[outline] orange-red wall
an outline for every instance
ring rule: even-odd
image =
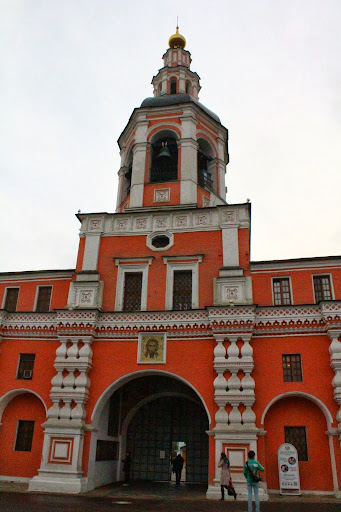
[[[165,299],[167,266],[163,261],[163,255],[171,256],[204,254],[204,258],[199,265],[199,310],[213,304],[213,279],[217,276],[222,265],[222,244],[220,231],[205,231],[207,232],[184,233],[174,233],[174,245],[166,251],[153,251],[146,246],[146,236],[122,237],[105,237],[101,239],[98,269],[100,273],[101,280],[105,281],[103,297],[103,310],[112,312],[115,308],[115,300],[117,273],[117,268],[114,259],[119,258],[139,256],[151,256],[155,259],[149,267],[147,309],[152,311],[165,309]]]
[[[18,281],[10,280],[7,282],[0,282],[0,305],[2,305],[6,287],[20,287],[19,292],[17,306],[17,312],[26,312],[33,311],[37,292],[37,286],[53,286],[51,298],[50,311],[54,309],[62,309],[66,306],[71,278],[62,280],[44,279]]]
[[[253,295],[254,303],[260,306],[266,306],[273,305],[272,286],[272,277],[290,277],[292,288],[292,303],[296,305],[301,304],[311,304],[315,303],[313,287],[313,275],[330,274],[335,296],[335,300],[341,300],[341,273],[339,269],[321,268],[311,269],[279,271],[257,272],[252,271]]]
[[[5,476],[12,476],[30,478],[36,475],[40,466],[44,434],[42,426],[46,418],[45,410],[41,401],[34,395],[29,393],[25,393],[14,398],[6,407],[2,417],[2,425],[0,428],[0,454],[1,474]],[[18,420],[35,421],[32,445],[32,450],[28,452],[24,451],[14,451],[15,445]]]

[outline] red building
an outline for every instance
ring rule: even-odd
[[[1,429],[0,444],[1,480],[29,480],[30,490],[76,493],[122,479],[122,461],[127,451],[133,452],[132,479],[166,481],[171,479],[170,460],[177,450],[187,457],[183,481],[208,483],[207,498],[220,498],[218,459],[222,450],[229,456],[235,486],[241,499],[246,498],[246,482],[241,470],[251,448],[266,469],[262,498],[279,489],[277,449],[284,442],[294,444],[298,451],[302,492],[329,493],[341,497],[339,482],[341,478],[341,257],[250,262],[250,204],[230,204],[226,203],[225,175],[228,162],[228,133],[217,116],[198,101],[200,78],[190,69],[191,55],[185,48],[185,39],[176,31],[163,58],[164,66],[153,78],[154,96],[143,101],[133,112],[118,141],[121,155],[116,213],[77,214],[81,227],[77,269],[0,274],[0,340],[0,405]]]

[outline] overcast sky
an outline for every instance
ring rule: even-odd
[[[0,271],[74,268],[77,254],[79,225],[75,212],[115,211],[117,178],[120,162],[117,140],[134,108],[152,93],[151,79],[162,66],[162,56],[168,46],[168,38],[175,31],[176,16],[192,57],[191,69],[201,76],[200,101],[217,114],[228,129],[230,161],[226,179],[229,203],[252,201],[252,260],[279,259],[341,254],[341,102],[340,98],[341,82],[341,0],[185,0],[177,3],[159,0],[0,0],[1,61],[0,102],[1,129]]]

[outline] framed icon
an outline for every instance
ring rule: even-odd
[[[139,333],[138,346],[138,363],[145,364],[162,364],[166,363],[166,333],[158,333]]]

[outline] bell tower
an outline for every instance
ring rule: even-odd
[[[163,56],[164,65],[152,79],[154,96],[144,100],[139,108],[134,109],[129,121],[118,140],[121,154],[121,166],[119,172],[119,182],[116,212],[122,212],[130,209],[176,207],[206,207],[226,204],[225,174],[228,161],[228,132],[217,116],[198,101],[198,96],[200,89],[200,76],[190,69],[191,55],[185,48],[186,40],[176,27],[176,33],[169,38],[169,47]]]

